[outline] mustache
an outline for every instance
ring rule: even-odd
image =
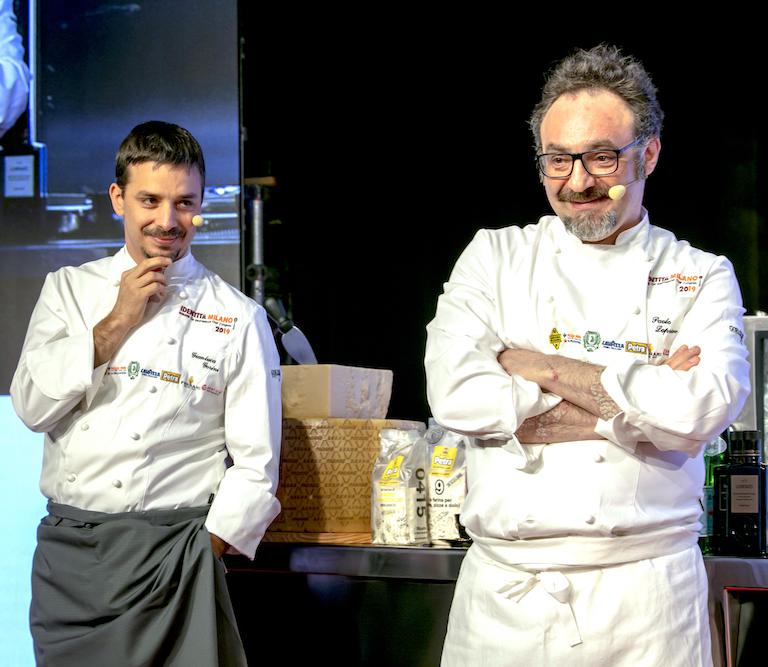
[[[607,197],[609,188],[601,185],[596,185],[580,192],[575,192],[568,189],[564,188],[558,192],[557,197],[559,201],[564,202],[582,203],[591,201],[600,198]]]
[[[175,228],[166,231],[159,228],[149,228],[144,230],[143,231],[143,235],[151,237],[161,238],[165,239],[182,238],[187,234],[182,228]]]

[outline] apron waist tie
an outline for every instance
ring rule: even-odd
[[[582,640],[570,600],[571,596],[571,584],[567,577],[559,571],[543,571],[536,573],[520,573],[528,575],[520,579],[508,582],[501,587],[497,592],[505,597],[518,603],[532,590],[539,584],[555,600],[559,603],[558,612],[561,621],[566,630],[569,643],[572,647],[581,644]]]

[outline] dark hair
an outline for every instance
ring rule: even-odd
[[[564,94],[587,89],[606,90],[618,95],[632,110],[635,120],[635,136],[645,141],[653,136],[660,136],[664,115],[656,96],[657,90],[644,66],[632,56],[624,56],[616,46],[601,44],[589,50],[579,49],[559,62],[547,75],[540,102],[535,106],[529,122],[537,153],[541,153],[541,142],[540,131],[543,118],[554,102]]]
[[[135,126],[121,144],[116,155],[115,179],[118,186],[123,190],[128,182],[128,166],[148,162],[153,162],[163,165],[185,166],[190,170],[194,165],[198,168],[203,188],[205,181],[205,164],[202,150],[198,142],[189,131],[177,125],[160,121],[149,121]]]

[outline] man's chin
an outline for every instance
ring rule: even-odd
[[[618,220],[615,212],[609,212],[605,214],[597,216],[588,214],[573,216],[560,216],[567,230],[583,242],[598,242],[610,236],[616,229]]]
[[[169,250],[147,249],[146,247],[142,247],[142,253],[146,259],[161,257],[168,258],[175,262],[177,260],[181,257],[181,249],[167,249]]]

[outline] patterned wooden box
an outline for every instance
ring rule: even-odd
[[[363,544],[370,542],[371,496],[371,478],[374,462],[379,450],[379,433],[382,428],[424,429],[423,423],[413,421],[386,419],[287,419],[283,420],[280,477],[277,495],[283,509],[268,530],[265,541],[297,541]]]

